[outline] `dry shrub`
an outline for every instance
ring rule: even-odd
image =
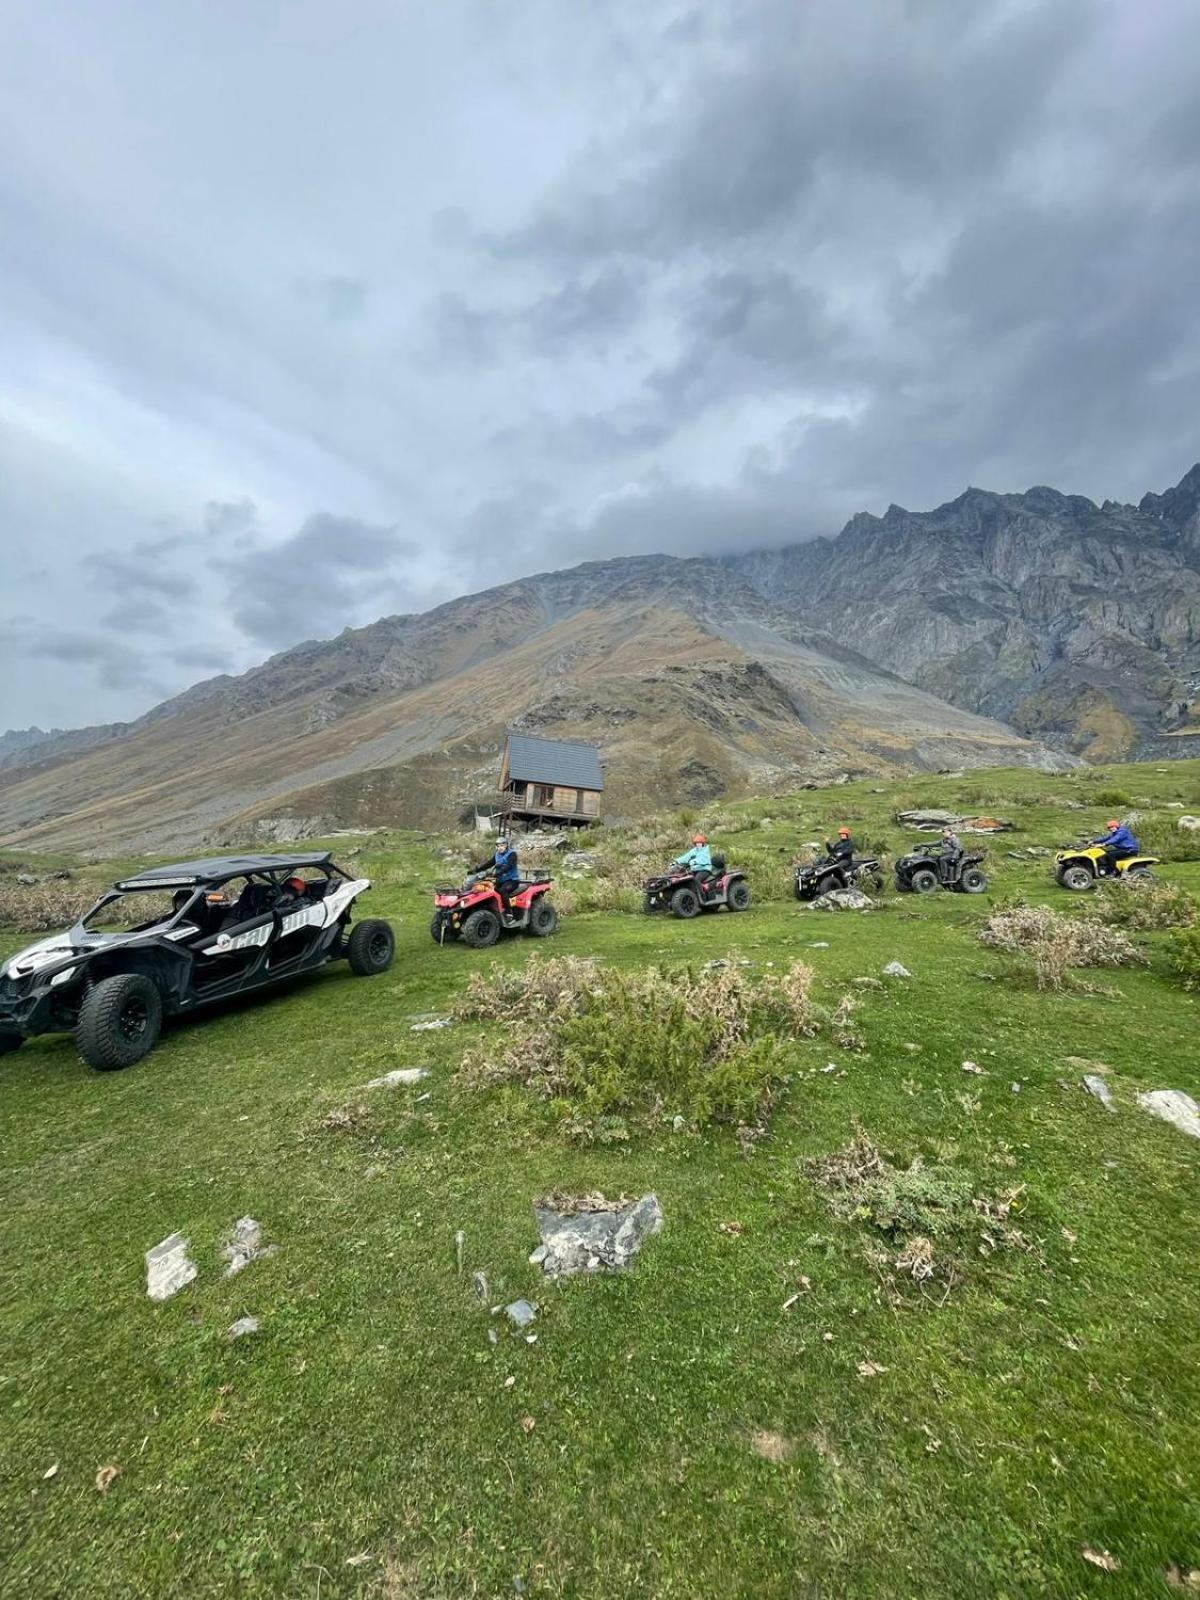
[[[1043,906],[1016,905],[996,908],[980,928],[979,939],[987,946],[1026,961],[1040,989],[1059,990],[1067,986],[1072,968],[1123,967],[1143,960],[1127,935],[1092,916],[1065,917]]]
[[[808,1177],[824,1192],[836,1216],[868,1225],[883,1247],[872,1256],[893,1273],[918,1283],[939,1278],[953,1284],[973,1256],[988,1256],[1005,1247],[1028,1248],[1028,1242],[1009,1220],[1022,1201],[1022,1187],[997,1195],[977,1194],[973,1177],[943,1164],[928,1165],[918,1156],[903,1168],[890,1161],[856,1124],[854,1139],[843,1150],[809,1160],[803,1167]]]
[[[1173,970],[1181,986],[1192,992],[1200,991],[1200,927],[1176,932],[1171,941],[1170,953]]]
[[[789,1041],[818,1032],[821,1016],[812,999],[813,972],[799,962],[756,983],[739,966],[669,972],[654,967],[634,974],[603,971],[574,957],[542,963],[533,960],[523,974],[499,971],[472,981],[458,1014],[504,1018],[522,1023],[505,1041],[475,1045],[461,1061],[459,1079],[470,1088],[517,1083],[555,1102],[568,1133],[588,1141],[628,1138],[630,1125],[681,1116],[692,1126],[715,1121],[737,1127],[759,1127],[793,1066]]]
[[[1135,876],[1103,884],[1085,908],[1103,923],[1137,932],[1189,927],[1195,924],[1200,907],[1194,897],[1181,886]]]
[[[75,883],[52,881],[29,886],[0,880],[0,924],[29,932],[52,932],[71,926],[94,901],[97,896]]]

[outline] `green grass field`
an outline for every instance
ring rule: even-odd
[[[1042,861],[1010,860],[1008,848],[1057,843],[1134,806],[1146,838],[1186,854],[1171,801],[1200,812],[1200,762],[1068,774],[981,773],[803,792],[597,834],[600,877],[563,881],[565,914],[552,953],[599,956],[610,966],[699,963],[736,949],[760,976],[770,963],[810,962],[824,1004],[854,993],[865,1049],[800,1038],[767,1138],[744,1154],[731,1128],[673,1129],[673,1110],[621,1143],[584,1146],[564,1133],[560,1108],[516,1086],[473,1092],[453,1076],[480,1023],[413,1033],[415,1016],[449,1011],[473,972],[551,952],[525,939],[483,955],[428,939],[430,884],[453,873],[435,840],[397,833],[366,838],[353,864],[376,880],[369,910],[394,920],[398,959],[385,977],[359,981],[341,964],[272,997],[170,1028],[154,1055],[121,1074],[90,1073],[67,1038],[40,1039],[0,1061],[3,1161],[0,1219],[0,1594],[17,1597],[191,1597],[708,1596],[863,1600],[1172,1595],[1200,1565],[1200,1145],[1136,1109],[1138,1091],[1167,1086],[1200,1095],[1199,1003],[1172,976],[1168,933],[1136,934],[1146,966],[1083,974],[1089,986],[1040,993],[975,937],[991,902],[1018,894],[1076,912]],[[976,1259],[949,1293],[898,1283],[868,1257],[862,1223],[836,1217],[803,1164],[846,1145],[857,1124],[900,1163],[919,1155],[990,1190],[1019,1188],[1025,1248]],[[1010,816],[1020,831],[992,842],[989,896],[894,897],[868,915],[814,912],[787,898],[789,861],[845,818],[866,841],[898,848],[895,808],[918,802]],[[547,1189],[659,1194],[667,1224],[627,1275],[546,1284],[525,1258],[536,1243],[530,1202]],[[648,919],[630,909],[642,856],[702,821],[769,899],[692,924]],[[189,1237],[200,1277],[164,1305],[146,1299],[143,1252],[175,1229]],[[226,1281],[216,1257],[222,1236],[244,1212],[259,1218],[280,1252]],[[538,1305],[535,1344],[492,1319],[471,1293],[472,1270],[487,1271],[494,1302],[525,1294]],[[1076,1057],[1106,1063],[1118,1116],[1081,1091]],[[359,1086],[392,1066],[428,1066],[419,1087],[367,1092]],[[1200,894],[1200,859],[1177,859],[1161,875]],[[855,987],[897,957],[914,978]],[[231,1345],[225,1329],[249,1313],[262,1332]],[[465,1273],[457,1273],[453,1236],[465,1229]],[[330,1128],[329,1112],[366,1107]],[[5,953],[30,936],[4,930]]]

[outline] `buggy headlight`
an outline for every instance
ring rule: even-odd
[[[75,962],[65,967],[53,974],[49,980],[49,987],[58,986],[68,981],[75,976],[78,969],[79,963]]]

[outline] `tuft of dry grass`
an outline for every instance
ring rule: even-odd
[[[1016,905],[996,908],[983,923],[979,933],[980,941],[989,947],[1026,961],[1040,990],[1061,990],[1067,986],[1072,969],[1128,966],[1144,960],[1125,933],[1090,915],[1066,917],[1044,906]]]

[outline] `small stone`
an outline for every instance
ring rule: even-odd
[[[230,1238],[222,1247],[221,1254],[227,1263],[225,1276],[230,1277],[237,1274],[253,1261],[268,1258],[278,1252],[278,1245],[263,1245],[262,1240],[262,1226],[256,1219],[247,1215],[238,1219]]]
[[[1087,1074],[1082,1079],[1082,1086],[1086,1092],[1101,1102],[1108,1111],[1116,1113],[1117,1109],[1112,1099],[1111,1092],[1105,1080],[1096,1074]]]
[[[233,1341],[245,1336],[257,1333],[260,1329],[260,1318],[251,1315],[240,1318],[233,1323],[227,1331],[227,1337]]]
[[[1171,1090],[1156,1090],[1138,1095],[1138,1104],[1149,1113],[1171,1124],[1184,1133],[1200,1139],[1200,1108],[1192,1097],[1181,1091]]]
[[[454,1020],[449,1017],[434,1017],[427,1020],[416,1022],[410,1025],[410,1031],[418,1032],[437,1031],[451,1026]]]
[[[489,1343],[494,1346],[498,1344],[498,1336],[496,1330],[489,1327],[487,1331],[487,1335]]]
[[[519,1329],[529,1326],[536,1318],[536,1310],[528,1301],[522,1298],[509,1303],[504,1309],[505,1314],[513,1325]]]
[[[897,960],[893,960],[882,969],[885,976],[906,979],[912,978],[912,973],[901,963]]]
[[[387,1088],[415,1084],[428,1076],[428,1069],[423,1067],[393,1069],[382,1076],[369,1081],[362,1087],[366,1089]]]
[[[486,1274],[480,1270],[473,1273],[472,1283],[473,1290],[480,1304],[487,1305],[490,1299],[489,1284]]]
[[[164,1301],[170,1298],[198,1275],[198,1269],[188,1254],[188,1241],[178,1232],[165,1239],[145,1254],[148,1297],[155,1301]]]
[[[1013,1081],[1010,1086],[1012,1094],[1020,1094],[1022,1086],[1019,1082]]]
[[[674,1132],[681,1132],[686,1126],[686,1120],[682,1114],[677,1114],[673,1117],[672,1124],[672,1128]]]
[[[457,1271],[460,1275],[463,1270],[464,1260],[465,1232],[460,1228],[454,1233],[454,1241]]]
[[[826,949],[830,948],[828,941],[811,941],[808,945],[809,948],[816,949]]]
[[[964,1060],[961,1064],[961,1070],[966,1073],[974,1075],[985,1075],[985,1070],[972,1060]]]

